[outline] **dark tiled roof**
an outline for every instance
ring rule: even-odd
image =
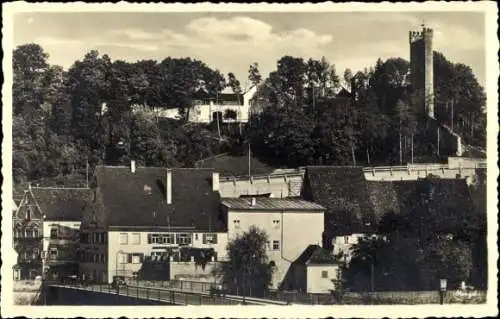
[[[81,221],[82,217],[87,206],[91,203],[93,196],[93,192],[89,189],[82,188],[78,189],[60,188],[32,188],[31,191],[46,220],[57,221]]]
[[[301,198],[320,204],[326,208],[325,217],[325,233],[337,236],[353,233],[359,233],[373,230],[375,219],[373,208],[371,204],[365,178],[361,167],[343,166],[307,166],[306,170]]]
[[[318,245],[309,245],[304,251],[297,259],[295,263],[304,265],[309,264],[334,264],[338,262],[335,259],[327,250],[323,248]]]
[[[251,204],[252,199],[247,197],[243,198],[226,198],[222,200],[222,204],[226,206],[231,209],[240,210],[256,210],[260,211],[265,210],[307,210],[324,211],[325,208],[318,204],[300,199],[296,198],[274,198],[262,197],[256,198],[254,207]]]
[[[172,204],[166,204],[165,187],[166,169],[154,167],[138,167],[133,174],[128,167],[113,167],[101,166],[96,168],[97,197],[98,222],[106,226],[145,227],[153,227],[158,226],[176,228],[189,228],[193,226],[195,230],[208,231],[220,231],[226,229],[221,214],[219,192],[212,192],[212,170],[206,169],[172,169]]]
[[[222,176],[248,176],[248,156],[237,156],[223,155],[221,156],[217,156],[203,160],[197,162],[196,166],[203,168],[212,168],[220,172]],[[251,157],[250,161],[251,175],[266,175],[272,173],[274,170],[274,168],[260,161],[254,157]]]

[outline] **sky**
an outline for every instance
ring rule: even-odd
[[[156,12],[139,13],[133,12],[38,12],[16,13],[14,21],[14,46],[32,42],[40,44],[49,55],[49,62],[68,68],[92,49],[97,49],[102,54],[107,53],[113,61],[118,59],[133,62],[143,59],[154,59],[160,61],[166,57],[189,57],[198,59],[223,73],[234,72],[244,88],[247,84],[248,66],[254,62],[258,62],[263,76],[276,69],[276,63],[283,55],[319,59],[323,56],[333,65],[341,76],[346,68],[350,68],[354,73],[366,67],[373,66],[378,58],[402,57],[409,60],[409,30],[420,30],[422,22],[434,30],[434,50],[441,52],[451,61],[463,63],[470,66],[481,85],[485,86],[485,22],[483,13],[477,12],[312,12],[305,13],[275,12],[188,12],[184,13]]]

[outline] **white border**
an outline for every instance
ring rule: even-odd
[[[4,50],[3,68],[5,81],[2,89],[4,106],[12,105],[12,82],[13,14],[23,12],[87,12],[93,11],[108,12],[208,12],[277,12],[367,12],[382,11],[386,12],[431,11],[469,11],[485,13],[486,63],[487,120],[488,210],[488,262],[490,266],[488,270],[489,286],[486,305],[424,305],[404,306],[400,305],[388,306],[297,306],[185,306],[175,307],[151,306],[129,307],[125,306],[45,307],[12,306],[12,266],[14,261],[12,257],[12,220],[10,216],[12,209],[12,107],[2,107],[3,116],[2,171],[3,178],[2,193],[2,269],[1,310],[4,317],[22,316],[31,317],[75,317],[80,316],[101,318],[106,317],[233,317],[237,318],[258,317],[304,318],[347,317],[377,318],[384,317],[425,317],[432,316],[447,317],[454,316],[473,317],[494,316],[498,314],[497,303],[497,274],[496,263],[498,259],[497,242],[497,177],[499,172],[497,164],[498,106],[497,81],[499,74],[499,67],[497,57],[499,46],[496,34],[498,9],[495,2],[476,2],[370,3],[347,3],[335,4],[327,2],[319,4],[213,4],[209,3],[189,4],[130,4],[126,2],[90,4],[82,2],[68,3],[30,3],[18,2],[2,4],[3,18],[3,37],[2,46]]]

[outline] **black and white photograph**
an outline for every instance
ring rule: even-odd
[[[2,246],[2,311],[29,316],[150,317],[339,317],[476,316],[497,314],[497,219],[498,51],[496,3],[487,1],[474,3],[350,4],[163,4],[3,3],[3,39]]]

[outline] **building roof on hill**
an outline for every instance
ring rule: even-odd
[[[92,190],[84,188],[32,188],[31,191],[36,202],[40,208],[42,215],[45,215],[45,220],[50,221],[81,221],[85,210],[90,204],[93,198],[93,194]]]
[[[311,264],[336,264],[337,262],[330,252],[323,248],[318,245],[309,245],[304,251],[297,259],[295,263],[306,265]]]
[[[132,173],[129,167],[118,167],[100,166],[96,168],[97,196],[96,208],[98,212],[97,218],[99,223],[105,226],[126,227],[132,228],[137,227],[156,229],[163,227],[171,230],[181,229],[197,231],[224,231],[226,227],[221,216],[219,193],[212,190],[212,169],[172,169],[172,203],[167,205],[165,191],[166,175],[167,169],[159,167],[137,167],[135,173]]]
[[[199,161],[196,164],[197,167],[204,168],[211,168],[221,173],[221,176],[248,176],[248,156],[233,156],[225,154],[224,155],[216,156]],[[255,157],[251,157],[250,162],[251,175],[266,175],[271,174],[274,170],[274,168],[262,162]]]
[[[374,231],[375,219],[362,167],[354,166],[307,166],[306,170],[301,198],[320,204],[326,208],[325,217],[325,232],[337,236],[353,233],[360,233]]]
[[[297,210],[301,211],[305,210],[324,211],[325,209],[324,207],[318,204],[301,199],[295,198],[277,198],[263,197],[255,198],[255,205],[251,206],[252,198],[245,197],[243,198],[228,198],[222,199],[222,204],[231,209],[238,210],[255,210],[259,211],[266,210],[273,210],[271,211],[280,210]]]

